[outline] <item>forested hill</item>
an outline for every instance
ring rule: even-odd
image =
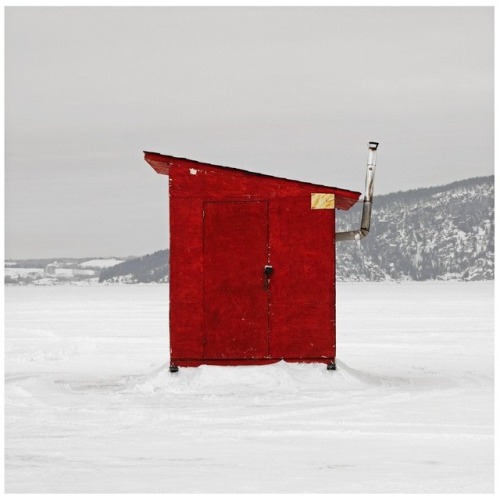
[[[100,274],[99,282],[107,281],[112,282],[135,283],[168,282],[169,266],[169,249],[156,251],[155,253],[128,260],[109,268],[103,269]]]
[[[494,279],[494,176],[464,180],[442,186],[374,196],[372,227],[369,235],[361,241],[341,242],[337,244],[337,278],[341,281],[421,280],[437,279],[476,280]],[[359,229],[361,204],[347,212],[337,212],[337,231]]]

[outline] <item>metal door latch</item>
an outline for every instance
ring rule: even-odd
[[[273,266],[269,265],[265,265],[264,268],[264,287],[267,291],[269,289],[270,279],[270,278],[274,271]]]

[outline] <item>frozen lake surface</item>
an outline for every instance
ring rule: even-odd
[[[340,283],[337,292],[337,371],[327,371],[325,365],[285,364],[251,367],[208,367],[182,369],[175,375],[168,373],[168,285],[6,287],[6,492],[68,493],[121,492],[204,493],[216,492],[315,493],[435,492],[452,493],[493,492],[493,352],[493,282],[433,282],[429,283]]]

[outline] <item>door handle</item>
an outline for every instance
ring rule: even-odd
[[[265,265],[264,268],[264,289],[267,290],[269,289],[270,283],[270,278],[273,273],[274,269],[273,266],[269,265]]]

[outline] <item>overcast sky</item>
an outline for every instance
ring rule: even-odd
[[[493,7],[409,8],[282,7],[278,8],[6,8],[6,28],[6,258],[142,255],[168,246],[168,178],[156,174],[143,160],[142,150],[146,150],[343,188],[363,191],[368,140],[380,141],[374,194],[441,184],[464,178],[493,174]]]

